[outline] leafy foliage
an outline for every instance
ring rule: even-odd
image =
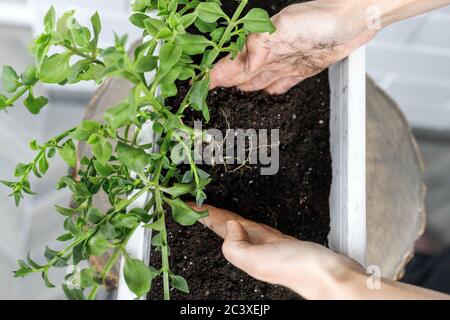
[[[71,167],[76,168],[76,177],[66,176],[60,179],[56,188],[71,190],[74,204],[71,208],[55,206],[57,212],[65,217],[63,234],[57,240],[68,244],[64,250],[57,251],[47,247],[44,253],[47,262],[41,266],[29,257],[20,261],[15,277],[40,272],[47,287],[55,287],[48,275],[51,269],[75,265],[75,271],[67,276],[63,289],[69,299],[94,299],[106,276],[121,255],[125,256],[124,279],[138,299],[147,294],[155,277],[163,276],[165,300],[170,298],[170,285],[183,292],[189,292],[186,280],[170,271],[165,208],[170,208],[173,219],[184,226],[194,225],[198,219],[206,216],[208,212],[196,212],[182,199],[191,194],[200,206],[206,198],[204,190],[210,179],[207,173],[197,168],[193,160],[194,130],[183,123],[183,112],[189,108],[201,113],[205,120],[209,122],[209,111],[206,102],[209,85],[209,73],[220,55],[230,53],[234,58],[243,47],[249,32],[271,32],[275,30],[266,11],[256,8],[241,16],[248,0],[241,0],[232,17],[225,15],[218,0],[135,0],[130,22],[142,31],[145,39],[129,58],[126,47],[127,36],[116,36],[114,46],[103,49],[98,47],[101,30],[101,21],[97,13],[91,17],[91,27],[83,26],[76,20],[74,11],[67,11],[58,20],[53,6],[44,17],[45,32],[34,39],[30,50],[36,62],[21,74],[9,66],[3,67],[2,79],[3,87],[10,96],[0,95],[0,109],[12,108],[18,99],[26,94],[24,105],[32,114],[37,114],[49,101],[44,97],[35,97],[33,88],[40,83],[68,85],[84,81],[102,82],[109,77],[120,77],[134,84],[128,98],[105,111],[102,122],[88,120],[42,144],[32,140],[29,147],[37,153],[31,162],[18,164],[15,171],[16,181],[0,181],[0,183],[11,189],[11,194],[18,206],[25,194],[36,194],[31,190],[30,177],[42,178],[49,169],[49,160],[57,154]],[[152,242],[162,253],[162,268],[157,270],[128,255],[125,249],[130,237],[141,224],[155,232]],[[111,250],[110,257],[102,272],[95,272],[90,268],[79,270],[78,265],[92,256],[102,255]],[[167,98],[177,94],[176,80],[188,80],[193,84],[179,106],[167,105]],[[160,135],[157,144],[139,145],[138,138],[144,123],[153,122],[153,131]],[[182,172],[174,161],[176,144],[181,147],[190,163],[190,171]],[[92,206],[93,198],[101,190],[107,194],[110,207],[105,213]],[[78,159],[76,144],[81,141],[86,142],[92,147],[92,156]],[[143,208],[129,210],[130,206],[140,197],[148,193],[152,194]],[[149,12],[157,12],[157,18],[150,16]],[[150,71],[155,75],[148,81]],[[188,141],[181,139],[182,135],[188,137]],[[189,33],[193,28],[200,32]]]

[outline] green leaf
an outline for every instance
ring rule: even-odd
[[[150,291],[152,279],[156,276],[155,274],[143,261],[126,257],[124,269],[124,275],[125,281],[128,287],[132,292],[136,294],[136,298],[139,299]]]
[[[255,8],[250,10],[247,15],[243,18],[241,20],[244,24],[245,29],[250,32],[259,33],[269,32],[272,33],[276,31],[275,27],[271,21],[269,15],[265,10],[259,8]]]
[[[98,174],[104,177],[108,177],[109,176],[114,172],[114,168],[110,165],[101,163],[100,161],[95,160],[93,161],[94,167],[95,169]]]
[[[158,62],[158,57],[150,55],[141,55],[137,60],[135,64],[135,68],[136,72],[141,73],[148,72],[153,70],[157,68]]]
[[[106,238],[102,233],[98,232],[88,240],[88,250],[92,256],[100,256],[104,254],[110,247],[110,244]]]
[[[139,12],[132,15],[131,15],[129,19],[131,23],[139,28],[144,29],[145,29],[145,26],[144,21],[150,18],[148,15]]]
[[[131,124],[134,120],[136,115],[136,111],[134,106],[128,103],[123,102],[107,110],[104,115],[105,120],[113,129],[117,129],[126,125]]]
[[[70,37],[70,30],[73,26],[75,10],[71,10],[66,12],[65,12],[63,16],[62,17],[58,19],[56,29],[57,33],[64,39],[67,40],[71,40]]]
[[[162,188],[161,190],[166,193],[170,194],[173,198],[177,198],[183,195],[191,193],[195,191],[195,183],[186,184],[182,183],[175,183],[172,187],[168,188]]]
[[[55,284],[54,286],[50,281],[48,277],[48,269],[46,269],[46,270],[41,273],[43,274],[41,274],[45,284],[48,288],[55,288]]]
[[[148,17],[143,23],[144,23],[145,30],[146,30],[148,34],[154,38],[156,38],[158,34],[165,26],[164,22],[158,19]]]
[[[74,237],[72,233],[66,233],[61,235],[55,240],[62,242],[68,241],[72,239],[74,238],[72,237]]]
[[[189,96],[189,100],[191,104],[192,108],[198,111],[202,111],[204,105],[209,91],[209,79],[210,78],[206,77],[205,78],[194,83],[192,87],[191,92]]]
[[[71,208],[66,208],[56,205],[55,206],[56,211],[65,216],[69,216],[69,217],[77,213],[79,210]]]
[[[129,145],[118,142],[117,151],[119,161],[129,169],[135,172],[140,176],[144,176],[144,171],[145,167],[149,164],[152,159],[151,156],[141,149],[135,148]]]
[[[86,214],[86,220],[94,224],[98,223],[99,222],[103,219],[105,215],[98,209],[93,207],[90,207]]]
[[[155,222],[148,224],[144,225],[145,228],[151,229],[159,232],[165,227],[165,223],[164,219],[160,219]]]
[[[74,288],[70,288],[65,284],[63,284],[62,287],[65,294],[68,300],[86,300],[84,293],[82,289]]]
[[[100,138],[97,143],[92,146],[92,151],[96,159],[102,163],[102,164],[106,164],[110,160],[112,153],[112,146],[110,142],[106,139],[104,138]]]
[[[223,11],[218,3],[212,2],[205,2],[201,3],[197,6],[196,11],[198,12],[198,16],[201,20],[205,22],[210,23],[216,22],[219,18],[228,18],[226,14]]]
[[[172,216],[180,225],[185,226],[191,226],[195,224],[198,220],[207,216],[208,216],[208,211],[204,211],[198,212],[193,209],[183,201],[179,198],[175,199],[171,199],[165,198],[164,201],[170,205],[172,209]]]
[[[19,77],[16,71],[10,66],[3,66],[2,79],[3,86],[6,91],[11,93],[16,91],[21,85],[19,81]]]
[[[14,174],[16,177],[20,177],[24,175],[29,169],[30,168],[30,164],[19,163],[18,165],[17,163]]]
[[[40,69],[38,73],[38,77],[42,82],[51,84],[60,83],[66,80],[70,76],[71,72],[70,62],[71,54],[70,52],[59,54],[55,54],[49,57],[44,58]]]
[[[102,125],[98,122],[93,120],[84,120],[78,127],[71,135],[75,140],[80,141],[88,141],[91,136],[99,131]]]
[[[70,167],[75,167],[77,163],[77,154],[75,144],[74,144],[72,139],[69,139],[69,140],[65,142],[62,148],[58,149],[58,152],[61,157],[69,166]]]
[[[101,33],[102,26],[101,24],[101,20],[99,16],[98,12],[94,12],[96,13],[91,17],[91,22],[93,29],[94,34],[94,38],[92,42],[92,45],[94,53],[95,55],[95,50],[97,47],[100,33]]]
[[[195,21],[195,25],[200,32],[205,33],[211,32],[215,30],[217,27],[217,22],[209,23],[202,21],[204,20],[198,19]]]
[[[53,29],[54,31],[56,20],[56,14],[55,10],[53,6],[51,6],[51,7],[46,14],[44,18],[44,24],[46,33],[50,33]]]
[[[92,286],[93,284],[94,286],[94,272],[92,268],[86,268],[80,271],[80,287],[83,288],[87,288]]]
[[[189,293],[189,290],[187,282],[183,277],[176,275],[170,275],[170,278],[172,286],[180,291],[185,293]]]
[[[179,45],[169,43],[169,44],[164,45],[161,49],[159,56],[160,62],[160,69],[159,67],[157,78],[160,79],[164,78],[165,75],[173,69],[173,67],[177,64],[181,57],[182,53],[182,49]]]
[[[80,181],[75,181],[72,176],[65,176],[60,179],[58,183],[57,188],[59,190],[65,187],[69,188],[69,189],[75,196],[82,197],[88,197],[91,195],[88,189],[84,183]]]
[[[201,35],[195,35],[187,33],[185,34],[181,34],[177,35],[175,39],[175,43],[181,47],[183,53],[189,55],[193,55],[202,54],[206,48],[214,44],[205,37]]]
[[[180,21],[184,28],[187,28],[194,23],[198,16],[198,12],[196,11],[193,12],[188,14],[187,14],[181,17]]]
[[[28,97],[24,100],[24,104],[29,111],[31,113],[35,115],[39,113],[41,109],[47,105],[49,101],[48,99],[42,96],[37,98],[34,97],[33,94],[32,90],[30,89]]]
[[[29,66],[22,75],[22,81],[24,85],[29,86],[33,86],[38,81],[36,73],[37,73],[36,67],[34,66]]]
[[[157,233],[159,234],[154,235],[151,241],[151,244],[156,247],[161,247],[163,246],[163,242],[162,238],[161,233]],[[166,245],[165,243],[164,245]]]

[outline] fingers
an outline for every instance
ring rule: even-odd
[[[200,220],[200,222],[221,237],[225,238],[227,234],[227,225],[228,221],[233,220],[238,222],[245,229],[249,236],[250,241],[254,244],[261,244],[273,241],[282,237],[287,237],[277,230],[266,225],[251,221],[240,216],[230,211],[207,205],[201,208],[196,206],[194,203],[188,203],[197,211],[201,211],[208,210],[209,214],[208,216]]]
[[[298,76],[296,77],[288,77],[280,79],[264,89],[264,90],[270,94],[275,95],[284,94],[297,84],[305,79],[304,77]]]
[[[265,63],[266,63],[270,53],[269,36],[266,32],[265,34],[250,34],[247,39],[246,48],[247,56],[246,58],[245,71],[249,73],[253,73],[257,72],[264,67]]]
[[[200,220],[201,223],[210,229],[214,232],[220,237],[225,238],[227,231],[227,222],[231,220],[243,221],[245,219],[232,212],[214,207],[206,205],[202,207],[198,207],[193,203],[188,203],[197,211],[201,211],[208,210],[209,214],[208,216]]]
[[[232,87],[249,80],[254,76],[245,71],[247,55],[246,52],[239,54],[233,61],[230,55],[220,60],[210,72],[210,89],[213,89],[217,87]]]
[[[252,268],[254,263],[253,259],[248,259],[254,253],[254,249],[253,245],[249,241],[249,236],[247,232],[243,226],[238,222],[233,220],[227,221],[227,233],[222,248],[223,253],[225,258],[231,263],[245,272],[249,273]]]
[[[270,47],[268,44],[268,34],[250,34],[243,52],[242,52],[233,60],[230,55],[219,61],[211,71],[210,89],[213,89],[217,87],[229,87],[238,86],[243,83],[250,81],[264,66],[268,58],[270,51]]]

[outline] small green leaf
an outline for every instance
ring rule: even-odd
[[[93,161],[94,167],[95,169],[98,174],[104,177],[108,177],[110,175],[114,172],[114,168],[110,165],[101,163],[100,161],[95,160]]]
[[[187,14],[181,17],[181,23],[185,29],[186,28],[187,28],[194,23],[198,16],[198,12],[196,11],[193,12],[188,14]]]
[[[70,289],[66,284],[63,284],[62,287],[65,294],[68,300],[86,300],[84,293],[82,289],[74,288]]]
[[[80,141],[88,141],[91,136],[99,131],[102,125],[98,122],[93,120],[84,120],[78,127],[71,135],[75,140]]]
[[[135,118],[136,114],[134,106],[128,103],[123,102],[107,110],[104,115],[105,120],[113,129],[117,129],[126,125],[130,124]]]
[[[3,86],[6,91],[11,93],[16,91],[21,85],[18,74],[17,73],[11,66],[3,66],[2,79]]]
[[[144,21],[150,18],[148,15],[139,12],[132,15],[131,15],[129,19],[131,23],[139,28],[144,29],[145,29],[145,26]]]
[[[183,195],[191,193],[195,191],[195,183],[186,184],[182,183],[175,183],[172,187],[168,188],[166,188],[160,189],[164,192],[170,194],[173,198],[177,198]]]
[[[64,81],[69,77],[71,73],[71,69],[70,64],[71,53],[68,52],[60,54],[55,54],[49,57],[44,58],[40,69],[38,73],[38,77],[42,82],[51,84],[60,83]]]
[[[29,86],[33,86],[38,81],[36,73],[37,73],[36,67],[34,66],[29,66],[22,75],[22,81],[24,85]]]
[[[208,211],[204,211],[198,212],[193,209],[183,201],[179,198],[175,199],[171,199],[165,198],[164,201],[170,205],[172,209],[172,213],[173,217],[180,225],[185,226],[191,226],[195,224],[198,220],[207,216],[208,216]]]
[[[160,219],[155,222],[148,224],[144,225],[145,228],[151,229],[159,232],[165,227],[165,223],[164,219]]]
[[[119,143],[117,147],[117,152],[119,161],[129,169],[135,172],[140,176],[144,176],[144,170],[146,166],[150,164],[151,159],[152,160],[151,156],[141,149],[135,148],[126,144]]]
[[[156,276],[152,271],[143,261],[126,257],[124,269],[124,275],[125,281],[128,287],[132,292],[136,294],[138,300],[139,299],[150,291],[152,279]]]
[[[176,44],[168,44],[164,45],[161,49],[159,56],[160,62],[160,69],[159,67],[157,78],[162,79],[169,72],[170,72],[180,59],[182,54],[182,48]]]
[[[69,140],[65,142],[62,148],[58,149],[58,152],[61,157],[69,166],[70,167],[75,167],[77,163],[77,154],[75,144],[74,144],[72,139],[69,139]]]
[[[265,10],[259,8],[251,9],[245,17],[241,19],[244,24],[245,29],[250,32],[259,33],[269,32],[272,33],[276,31],[275,27],[271,21],[269,15]]]
[[[135,64],[135,68],[136,72],[141,73],[148,72],[153,70],[157,68],[158,61],[158,57],[150,55],[144,56],[146,55],[143,55],[138,58]]]
[[[105,215],[98,209],[93,207],[91,207],[86,214],[86,220],[94,224],[98,223],[99,222],[103,219]]]
[[[100,256],[104,254],[110,247],[110,244],[106,238],[102,233],[98,232],[88,240],[88,249],[92,256]]]
[[[66,233],[61,235],[55,240],[62,242],[68,241],[74,238],[73,234],[69,233]]]
[[[228,18],[226,14],[223,11],[218,3],[214,2],[202,2],[197,6],[196,11],[198,12],[198,16],[201,20],[205,22],[210,23],[216,22],[219,18]]]
[[[194,83],[189,97],[189,100],[191,104],[192,108],[198,111],[202,111],[204,105],[208,94],[209,88],[209,79],[210,78],[206,77],[205,78],[201,80]]]
[[[181,34],[177,35],[175,39],[175,43],[181,47],[184,54],[190,55],[194,55],[201,54],[206,50],[206,48],[214,44],[205,37],[201,35],[195,35],[187,33],[185,34]]]
[[[102,163],[102,164],[106,164],[110,160],[112,153],[112,146],[110,142],[106,139],[104,138],[100,138],[97,143],[95,143],[92,147],[92,151],[96,159]]]
[[[96,13],[91,17],[91,22],[93,29],[94,34],[94,38],[92,44],[93,50],[95,54],[95,50],[98,44],[99,36],[101,32],[102,27],[100,18],[98,12],[94,12]]]
[[[43,274],[41,274],[45,284],[48,288],[55,288],[55,284],[54,286],[50,281],[48,277],[48,269],[46,269],[46,270],[41,273]]]
[[[44,24],[46,32],[46,33],[50,33],[53,29],[54,31],[56,20],[56,14],[55,10],[53,6],[51,6],[51,7],[46,14],[44,18]]]
[[[94,272],[92,268],[86,268],[80,271],[80,287],[83,288],[88,288],[94,285]]]
[[[183,277],[176,275],[170,275],[171,282],[172,286],[180,291],[185,293],[189,293],[189,290],[187,282]]]
[[[32,90],[30,89],[28,97],[24,100],[24,104],[29,111],[31,113],[35,115],[39,113],[41,109],[47,105],[49,101],[48,99],[42,96],[37,98],[34,97],[33,94]]]
[[[164,28],[165,28],[165,25],[161,20],[149,17],[143,22],[144,24],[145,29],[149,35],[153,37],[154,38],[156,38],[159,32]]]

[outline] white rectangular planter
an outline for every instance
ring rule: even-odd
[[[366,157],[365,138],[366,129],[365,120],[365,51],[362,47],[348,58],[330,67],[329,74],[331,93],[331,110],[330,125],[332,168],[333,177],[330,198],[331,231],[329,235],[329,244],[331,249],[351,257],[365,266],[366,260],[366,212],[365,208],[366,196],[365,189],[366,185],[365,174]],[[142,259],[149,264],[151,233],[149,229],[140,228],[130,240],[127,250],[133,257]],[[117,299],[122,300],[134,299],[135,295],[127,287],[122,275],[123,261],[122,262]],[[146,135],[152,136],[151,130]],[[142,203],[146,203],[143,198]]]

